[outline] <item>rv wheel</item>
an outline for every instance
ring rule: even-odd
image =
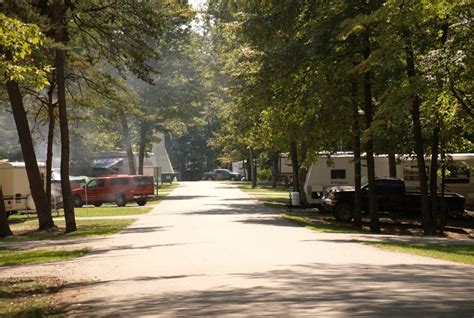
[[[99,207],[103,204],[101,203],[94,203],[93,205],[96,207]]]
[[[76,195],[73,198],[73,203],[75,207],[82,207],[84,204],[80,196]]]
[[[334,211],[334,215],[337,221],[349,222],[352,220],[353,216],[353,210],[351,205],[347,203],[341,203],[336,206],[336,207]]]
[[[117,205],[117,206],[121,207],[125,206],[127,202],[126,199],[124,195],[120,193],[121,194],[117,194],[115,201],[115,202]]]

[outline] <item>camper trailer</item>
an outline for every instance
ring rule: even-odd
[[[309,204],[318,205],[321,203],[321,197],[323,189],[327,187],[341,185],[350,186],[354,186],[354,174],[353,155],[345,153],[343,154],[330,155],[330,158],[322,157],[316,162],[311,165],[308,171],[304,187],[306,196]],[[448,166],[449,174],[446,179],[446,191],[458,193],[464,196],[466,200],[466,206],[474,206],[474,154],[451,154],[452,161]],[[417,189],[419,186],[418,168],[416,159],[399,157],[397,161],[396,172],[397,170],[397,177],[404,179],[407,189]],[[389,165],[388,156],[385,155],[375,156],[375,172],[376,176],[389,176]],[[366,161],[363,157],[361,161],[362,167],[361,173],[363,181],[366,180],[367,172],[367,165]],[[430,160],[426,160],[426,165],[429,172]],[[438,184],[441,184],[441,179],[438,177]]]
[[[6,211],[9,212],[27,210],[35,210],[35,205],[32,197],[28,179],[24,162],[10,162],[3,160],[0,163],[0,183],[2,187]],[[45,164],[39,162],[38,164],[42,178],[45,179],[44,177],[46,174]]]

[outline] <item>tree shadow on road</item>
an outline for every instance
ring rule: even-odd
[[[237,273],[227,274],[231,278],[244,280],[248,283],[256,282],[254,287],[243,288],[227,286],[199,290],[200,286],[191,287],[189,291],[179,291],[148,295],[127,295],[126,299],[110,299],[103,295],[99,295],[68,314],[93,315],[98,314],[119,314],[125,316],[150,315],[179,316],[265,315],[274,316],[291,316],[298,315],[307,316],[311,314],[349,316],[359,315],[370,316],[386,315],[391,316],[471,316],[474,311],[474,286],[469,283],[474,275],[474,268],[448,265],[404,265],[376,266],[361,264],[330,265],[326,264],[303,264],[295,266],[283,266],[277,270],[263,272]],[[137,276],[137,282],[142,279]]]

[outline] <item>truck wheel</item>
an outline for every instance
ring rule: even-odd
[[[353,209],[351,205],[347,203],[341,203],[336,206],[336,207],[334,211],[334,215],[337,221],[349,222],[352,220],[353,216]]]
[[[136,203],[140,206],[142,206],[146,205],[147,201],[147,199],[145,198],[138,198],[140,199],[136,199]]]
[[[98,203],[96,203],[92,204],[96,207],[98,207],[102,206],[102,202]]]
[[[84,203],[79,195],[75,195],[73,198],[73,203],[75,207],[79,207],[79,208],[83,206],[84,204]]]
[[[120,207],[124,207],[127,203],[125,196],[121,193],[119,194],[117,194],[115,201],[116,205]]]

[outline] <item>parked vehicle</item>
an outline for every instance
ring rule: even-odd
[[[0,184],[2,187],[5,206],[7,214],[12,214],[18,211],[31,211],[36,209],[31,193],[29,182],[24,162],[10,162],[6,160],[0,160]],[[44,162],[38,162],[38,166],[43,180],[46,173]]]
[[[406,190],[404,181],[398,178],[382,177],[377,177],[376,182],[377,203],[380,211],[384,211],[396,213],[405,212],[421,212],[421,195],[419,191],[410,190]],[[351,221],[353,217],[353,209],[355,192],[354,187],[346,186],[336,186],[325,189],[322,199],[322,209],[333,213],[336,219],[340,221]],[[445,193],[444,200],[446,209],[451,216],[464,214],[465,198],[461,195],[454,193]],[[362,211],[368,212],[368,186],[367,184],[362,187]],[[441,194],[438,192],[438,199],[441,200]]]
[[[81,207],[85,204],[92,204],[98,207],[105,203],[114,202],[120,207],[124,206],[129,202],[135,201],[138,205],[143,206],[147,203],[148,197],[154,195],[154,182],[153,177],[140,175],[116,175],[107,177],[92,178],[86,185],[72,191],[74,205],[77,207]]]
[[[331,155],[330,160],[322,157],[318,161],[311,164],[307,174],[304,189],[308,203],[317,206],[321,204],[321,197],[325,188],[333,186],[354,186],[354,173],[353,154],[347,153],[342,153]],[[452,159],[448,168],[449,173],[446,178],[446,191],[458,193],[464,196],[466,200],[466,206],[474,206],[474,154],[448,154]],[[413,158],[407,158],[402,156],[397,158],[397,166],[396,164],[397,177],[404,179],[406,188],[410,190],[416,190],[419,186],[419,179],[417,161]],[[375,157],[375,176],[389,176],[389,163],[387,155],[379,155]],[[365,158],[361,158],[362,168],[361,172],[364,179],[367,175],[366,162]],[[428,172],[430,168],[430,161],[427,157],[426,163]],[[438,186],[441,186],[441,178],[437,178]]]
[[[238,181],[242,180],[242,176],[240,173],[229,171],[231,170],[225,169],[216,169],[212,171],[204,173],[203,179],[206,180],[229,180]]]

